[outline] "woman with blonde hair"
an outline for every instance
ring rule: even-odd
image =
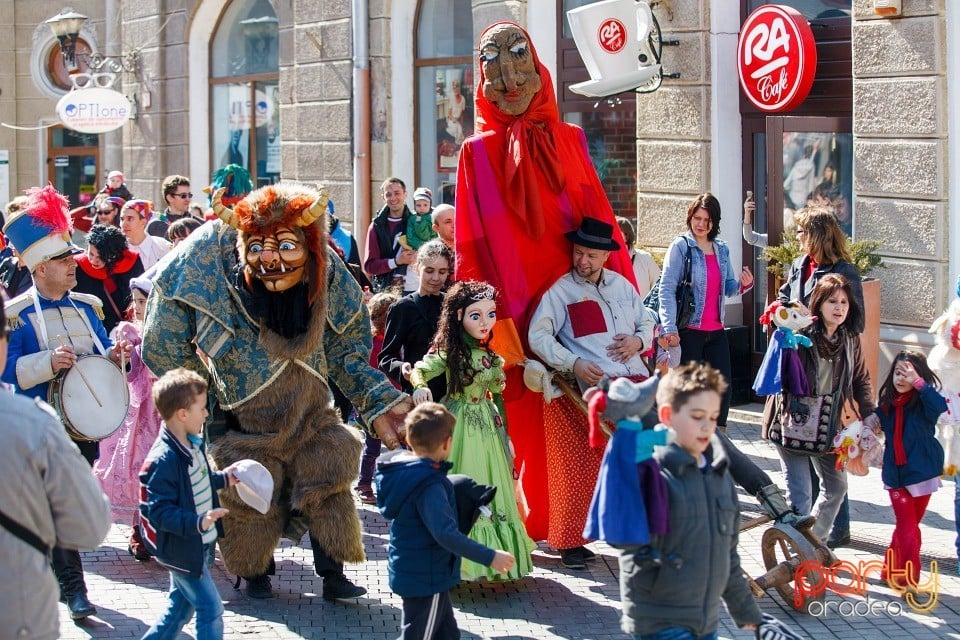
[[[779,291],[780,302],[798,301],[805,305],[809,304],[810,297],[818,281],[825,275],[831,273],[841,275],[849,282],[853,296],[860,308],[864,308],[861,280],[858,270],[851,262],[851,257],[847,248],[847,237],[842,230],[833,214],[826,209],[818,207],[807,207],[797,212],[795,216],[797,223],[797,236],[804,254],[793,262],[787,274],[786,281]],[[864,330],[864,320],[861,314],[855,327],[858,334]]]

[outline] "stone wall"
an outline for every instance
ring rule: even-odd
[[[852,39],[854,90],[854,112],[853,127],[855,160],[854,183],[858,237],[885,241],[880,251],[888,268],[878,271],[882,289],[881,317],[884,324],[923,328],[932,324],[947,300],[949,226],[947,212],[946,45],[945,0],[904,0],[902,17],[882,18],[874,13],[871,1],[855,0]]]
[[[353,195],[352,105],[353,83],[351,20],[351,5],[349,0],[295,0],[277,3],[280,26],[280,77],[282,178],[310,183],[323,182],[330,191],[340,217],[348,226],[352,219]],[[379,42],[371,42],[371,46],[379,46]]]
[[[122,5],[121,42],[142,46],[142,88],[151,92],[151,107],[140,109],[138,120],[123,127],[122,169],[132,192],[139,198],[152,200],[159,211],[166,207],[160,188],[164,177],[171,174],[189,174],[189,149],[188,122],[189,96],[187,74],[188,53],[187,32],[189,18],[196,2],[189,0],[126,0]],[[126,73],[123,79],[125,89],[139,79]],[[192,185],[196,200],[203,185]]]
[[[647,247],[664,250],[674,237],[684,229],[685,213],[694,196],[708,189],[710,174],[710,32],[709,0],[674,0],[671,11],[660,7],[654,9],[665,38],[680,40],[679,47],[664,47],[662,59],[664,72],[680,72],[680,78],[668,80],[655,92],[637,95],[637,218],[638,242]]]

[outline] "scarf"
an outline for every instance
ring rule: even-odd
[[[894,410],[894,433],[893,437],[894,461],[897,466],[903,466],[908,462],[903,443],[904,415],[903,407],[911,401],[916,393],[915,389],[904,393],[898,393],[894,396],[892,403]]]
[[[75,260],[84,273],[94,279],[103,281],[105,291],[111,296],[117,289],[117,285],[113,278],[113,274],[122,274],[127,272],[132,269],[139,258],[139,254],[126,248],[118,261],[111,267],[109,271],[105,268],[96,268],[90,262],[89,257],[85,254],[76,257]]]
[[[814,335],[814,339],[816,343],[819,357],[824,358],[833,358],[837,356],[845,342],[845,337],[841,330],[843,328],[838,328],[834,335],[834,339],[832,340],[826,336],[825,332],[821,331],[817,331]]]

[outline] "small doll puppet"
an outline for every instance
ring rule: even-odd
[[[638,545],[651,547],[647,556],[650,566],[658,566],[659,558],[651,543],[654,536],[666,534],[669,528],[667,491],[656,461],[653,457],[654,446],[666,446],[671,440],[672,430],[662,426],[647,429],[641,420],[654,407],[656,392],[660,379],[659,372],[642,382],[634,383],[626,378],[604,379],[583,394],[589,408],[590,447],[603,446],[601,418],[617,427],[607,443],[583,536],[589,539],[603,540],[613,545],[627,546]]]
[[[801,307],[795,302],[782,303],[777,300],[769,305],[758,321],[763,325],[768,327],[771,323],[777,326],[771,339],[753,385],[754,392],[760,396],[774,395],[783,391],[799,396],[809,396],[811,391],[797,352],[798,345],[811,346],[813,342],[798,331],[812,324],[817,318],[802,312]]]

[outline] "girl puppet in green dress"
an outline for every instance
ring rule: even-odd
[[[532,571],[531,553],[535,545],[526,533],[515,499],[512,457],[504,423],[501,394],[505,385],[504,360],[488,347],[496,317],[495,288],[484,282],[467,281],[454,284],[445,296],[438,327],[433,342],[435,350],[414,366],[410,381],[414,388],[413,399],[416,404],[433,400],[427,381],[439,375],[447,375],[447,394],[441,401],[457,419],[449,461],[453,464],[452,473],[465,474],[479,483],[498,487],[494,500],[490,505],[492,516],[481,515],[469,534],[470,538],[486,546],[510,551],[516,557],[516,565],[508,574],[500,574],[487,567],[463,559],[461,573],[463,579],[515,580]]]

